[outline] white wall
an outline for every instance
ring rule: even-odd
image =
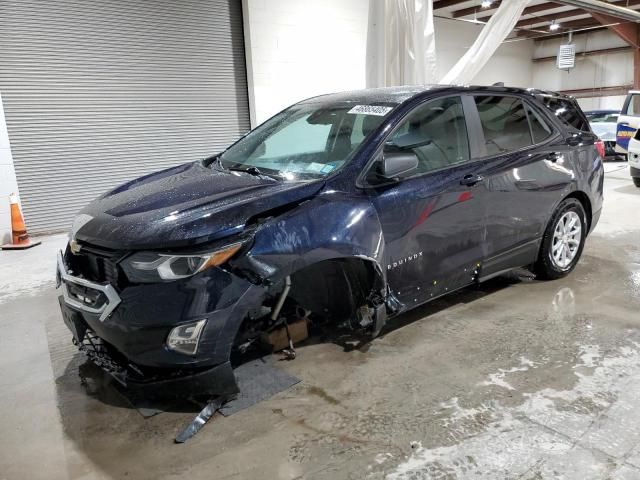
[[[366,53],[369,0],[243,0],[245,23],[245,47],[248,65],[250,93],[255,123],[260,123],[287,106],[308,97],[335,91],[365,88]],[[527,40],[502,45],[474,83],[479,84],[490,84],[501,81],[510,86],[529,87],[532,83],[532,69],[533,41]],[[480,32],[481,26],[447,19],[437,19],[435,24],[438,61],[438,71],[441,76],[465,53]]]
[[[334,91],[363,88],[365,79],[367,17],[369,0],[243,0],[245,24],[245,51],[254,77],[249,82],[253,89],[255,120],[259,123],[291,104],[308,97]]]
[[[580,56],[580,52],[606,49],[628,46],[625,42],[612,32],[606,31],[599,31],[591,33],[576,35],[573,40],[576,46],[576,67],[568,72],[557,68],[554,60],[534,63],[533,83],[536,87],[553,90],[589,89],[603,87],[626,85],[633,83],[633,53],[629,51],[587,56]],[[578,99],[584,110],[594,109],[620,109],[626,96],[622,95]],[[556,56],[560,45],[567,42],[567,37],[563,39],[552,39],[535,43],[534,58],[542,58],[552,56]]]
[[[9,243],[11,240],[11,223],[9,201],[9,195],[12,193],[18,193],[18,187],[12,158],[2,102],[2,98],[0,93],[0,244]]]
[[[612,96],[588,98],[579,98],[578,103],[584,111],[595,110],[621,110],[627,95],[622,95],[620,96]]]

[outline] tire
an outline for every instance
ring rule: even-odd
[[[553,214],[545,231],[537,260],[534,266],[534,272],[539,279],[548,280],[558,279],[566,276],[574,269],[580,258],[584,247],[587,231],[587,220],[585,211],[580,201],[574,198],[568,198],[561,203]],[[574,221],[577,226],[578,222],[581,230],[577,232],[572,226]],[[554,257],[554,251],[560,256]]]
[[[632,177],[633,182],[636,187],[640,188],[640,177]]]

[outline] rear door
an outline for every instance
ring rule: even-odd
[[[624,105],[618,120],[616,136],[616,151],[620,153],[628,154],[629,140],[633,138],[640,127],[640,91],[630,91],[626,99]]]
[[[474,98],[485,146],[484,168],[486,208],[486,242],[487,258],[480,271],[483,277],[491,276],[507,269],[528,264],[534,261],[537,255],[539,239],[542,235],[560,192],[573,180],[572,171],[564,166],[563,151],[567,149],[564,139],[544,114],[527,101],[517,96],[501,95],[476,95]]]

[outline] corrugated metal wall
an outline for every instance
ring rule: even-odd
[[[120,0],[0,0],[0,86],[24,214],[30,234],[68,228],[74,214],[88,202],[106,190],[137,176],[214,153],[250,129],[240,0],[164,0],[142,1]]]

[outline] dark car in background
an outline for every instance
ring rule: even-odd
[[[541,280],[566,276],[577,265],[587,236],[599,219],[603,197],[602,146],[574,99],[551,92],[497,87],[432,87],[389,88],[323,95],[295,104],[251,131],[221,154],[142,177],[116,188],[93,201],[76,217],[67,249],[58,256],[59,304],[76,343],[96,362],[129,387],[141,389],[163,387],[177,393],[229,393],[237,390],[231,360],[236,352],[277,327],[300,316],[330,328],[346,328],[376,337],[389,319],[433,299],[519,267],[530,267]]]
[[[604,143],[605,159],[615,160],[619,158],[624,160],[624,156],[616,153],[616,140],[618,119],[620,115],[620,110],[594,110],[585,112],[586,117],[590,124],[592,130]]]

